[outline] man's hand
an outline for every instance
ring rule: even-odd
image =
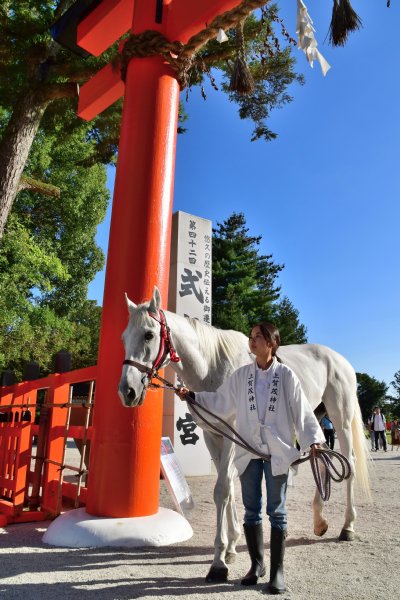
[[[183,401],[187,400],[186,396],[191,392],[185,387],[180,387],[175,392],[178,397]]]
[[[321,445],[318,443],[311,445],[311,452],[313,457],[316,458],[317,456],[317,450],[321,448]]]

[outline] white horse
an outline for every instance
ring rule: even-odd
[[[368,455],[361,416],[356,393],[356,377],[353,368],[342,356],[325,346],[310,344],[281,346],[277,354],[282,361],[294,370],[311,405],[319,419],[327,412],[335,427],[341,451],[350,462],[352,474],[347,481],[347,501],[344,523],[339,540],[353,540],[356,511],[354,505],[354,486],[355,476],[365,494],[369,495]],[[227,376],[240,366],[251,361],[247,337],[240,332],[220,330],[193,319],[182,317],[168,311],[164,311],[173,344],[182,361],[170,363],[174,370],[189,389],[196,391],[215,391]],[[236,472],[233,463],[234,443],[204,426],[204,438],[218,473],[214,491],[214,499],[217,511],[217,525],[214,560],[205,581],[226,581],[228,572],[227,564],[233,562],[241,532],[235,506],[233,481]],[[135,361],[151,369],[159,353],[161,324],[157,321],[161,305],[160,293],[155,286],[152,300],[138,306],[127,298],[129,313],[129,323],[123,334],[126,362],[123,367],[119,388],[119,394],[124,405],[131,407],[142,404],[146,391],[147,377],[129,362]],[[320,537],[328,530],[328,523],[323,514],[323,502],[317,489],[313,503],[314,533]],[[163,358],[162,367],[169,362],[169,356]]]

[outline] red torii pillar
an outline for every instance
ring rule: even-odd
[[[109,64],[81,88],[78,113],[82,118],[91,119],[124,94],[124,102],[107,263],[98,363],[98,377],[96,385],[96,401],[87,506],[87,512],[93,515],[116,517],[135,517],[153,515],[158,511],[161,430],[162,426],[162,392],[152,393],[142,406],[129,410],[121,405],[117,392],[124,357],[121,335],[126,326],[128,315],[124,297],[125,291],[136,303],[152,296],[154,283],[158,286],[164,299],[168,297],[169,256],[179,89],[175,74],[162,57],[132,58],[128,66],[125,86],[118,75]],[[133,35],[148,30],[160,31],[167,39],[185,43],[215,17],[240,5],[242,0],[203,0],[199,2],[184,0],[104,0],[78,25],[77,44],[92,54],[99,55],[129,29],[131,18]]]

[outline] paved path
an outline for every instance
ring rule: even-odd
[[[0,531],[0,598],[35,600],[114,600],[185,598],[195,600],[243,600],[266,597],[261,594],[262,585],[249,589],[240,586],[240,578],[248,569],[248,557],[242,539],[237,560],[230,570],[229,584],[208,585],[203,582],[211,562],[215,517],[212,495],[214,477],[187,478],[197,505],[190,520],[195,534],[193,538],[182,544],[156,549],[72,549],[54,548],[44,545],[41,539],[47,523],[14,525]],[[399,598],[400,540],[400,499],[400,452],[373,453],[375,472],[372,478],[373,504],[358,500],[357,507],[358,513],[356,541],[350,543],[336,542],[343,521],[344,503],[344,486],[335,484],[326,510],[331,526],[324,538],[316,538],[312,532],[311,504],[313,493],[313,482],[308,464],[302,465],[294,487],[289,489],[288,500],[289,522],[289,534],[285,564],[288,593],[280,597],[292,600],[315,600],[325,598],[332,600],[371,600]],[[170,508],[174,507],[164,483],[161,482],[161,505]],[[268,560],[268,525],[265,523],[266,541],[266,557]]]

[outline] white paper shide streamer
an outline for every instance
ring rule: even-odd
[[[329,64],[319,51],[317,48],[317,42],[314,35],[315,30],[313,26],[313,22],[308,13],[307,7],[305,5],[302,0],[297,0],[297,9],[296,30],[299,48],[303,50],[310,65],[312,68],[314,60],[318,60],[320,64],[323,75],[325,76],[328,70],[331,68]]]
[[[217,36],[217,38],[216,38],[219,43],[222,43],[228,41],[229,38],[228,37],[225,32],[221,27],[218,31]]]

